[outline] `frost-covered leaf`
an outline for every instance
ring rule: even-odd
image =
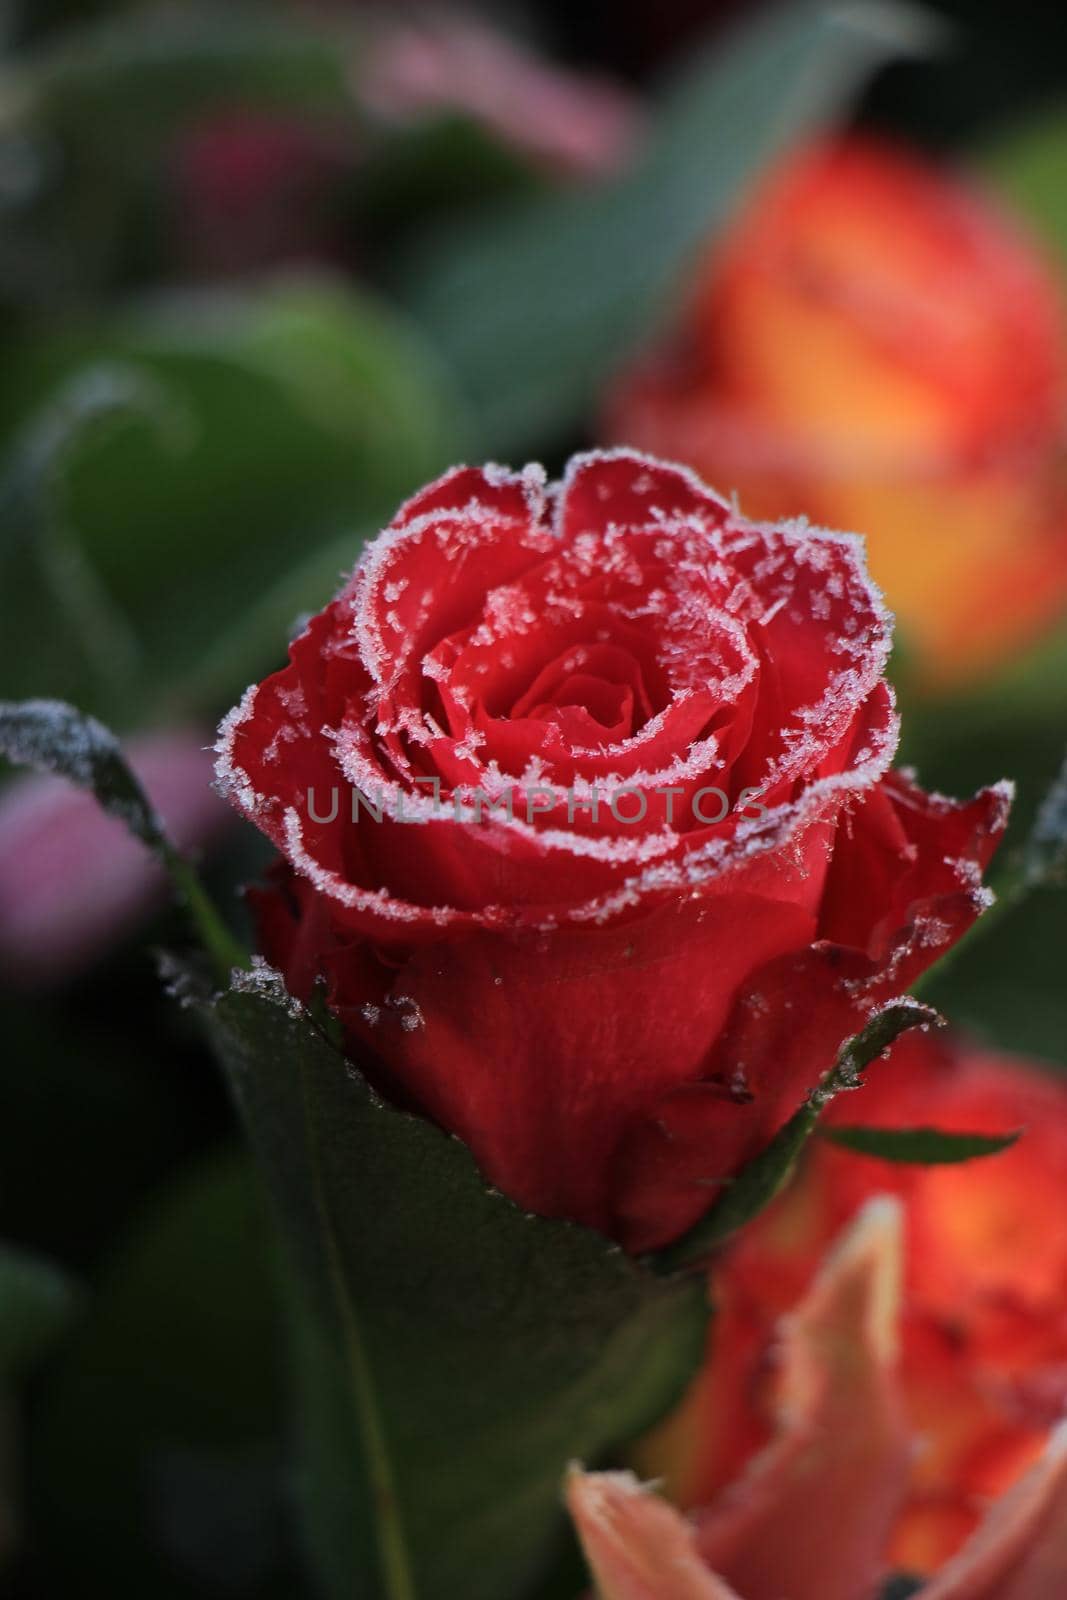
[[[90,791],[104,810],[124,823],[136,837],[153,849],[162,850],[165,840],[162,824],[124,758],[117,737],[98,720],[61,701],[40,699],[17,702],[0,702],[0,753],[14,764],[65,777],[79,787]]]
[[[1013,1145],[1021,1135],[1022,1130],[998,1136],[951,1132],[931,1127],[891,1128],[856,1125],[841,1125],[820,1129],[821,1136],[831,1142],[856,1153],[904,1164],[931,1165],[954,1164],[999,1153]]]
[[[98,720],[61,701],[43,700],[0,701],[0,755],[14,764],[61,776],[93,794],[103,810],[124,824],[130,832],[156,854],[168,873],[220,975],[227,975],[232,967],[246,965],[247,956],[229,933],[203,889],[193,868],[175,847],[141,785],[125,759],[117,737]]]
[[[503,1196],[487,1190],[466,1147],[429,1123],[384,1104],[261,966],[218,1000],[197,1002],[222,1058],[288,1241],[298,1292],[297,1335],[305,1456],[303,1509],[327,1592],[347,1600],[418,1593],[451,1600],[516,1600],[538,1579],[560,1533],[559,1482],[570,1458],[594,1461],[659,1418],[676,1400],[702,1356],[706,1312],[701,1282],[657,1277],[590,1230],[526,1216]]]
[[[556,438],[587,416],[603,382],[651,330],[692,253],[735,204],[743,187],[780,147],[838,115],[870,72],[894,54],[922,43],[916,12],[889,5],[825,9],[804,4],[761,15],[724,50],[719,41],[695,58],[663,98],[646,158],[623,179],[596,191],[535,201],[473,224],[465,233],[432,234],[415,241],[407,271],[411,303],[465,384],[480,423],[483,452],[509,457]]]
[[[669,1271],[701,1261],[709,1252],[759,1214],[789,1181],[803,1147],[816,1128],[823,1109],[837,1094],[861,1086],[864,1071],[888,1050],[903,1033],[916,1026],[928,1026],[940,1020],[936,1011],[907,995],[882,1006],[860,1032],[842,1045],[833,1067],[760,1155],[748,1164],[707,1213],[684,1237],[657,1255],[656,1261]]]

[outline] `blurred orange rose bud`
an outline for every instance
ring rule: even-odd
[[[923,1574],[941,1571],[974,1536],[990,1501],[1010,1491],[1047,1450],[1051,1432],[1067,1413],[1067,1235],[1061,1223],[1067,1191],[1067,1086],[1034,1064],[916,1033],[898,1044],[891,1067],[830,1108],[825,1122],[887,1128],[935,1127],[959,1133],[995,1135],[1024,1130],[1015,1145],[986,1159],[936,1166],[898,1164],[815,1139],[796,1181],[734,1244],[713,1271],[712,1297],[716,1310],[706,1365],[683,1407],[647,1443],[638,1461],[642,1471],[664,1478],[682,1506],[705,1506],[746,1473],[775,1437],[782,1398],[781,1331],[805,1302],[831,1243],[876,1196],[901,1206],[904,1254],[898,1382],[902,1410],[916,1445],[906,1483],[885,1531],[884,1556],[892,1568]]]
[[[1067,610],[1067,341],[1058,284],[1033,245],[989,199],[897,147],[846,137],[808,149],[769,175],[734,228],[701,267],[684,328],[625,377],[610,401],[605,426],[610,437],[686,460],[725,489],[734,489],[750,517],[800,515],[866,534],[872,571],[895,609],[918,676],[928,687],[943,688],[971,681],[1025,648]]]

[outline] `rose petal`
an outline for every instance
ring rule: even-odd
[[[996,1504],[971,1540],[923,1590],[923,1600],[1053,1600],[1067,1591],[1067,1422],[1052,1435],[1044,1454],[1019,1483]]]
[[[897,1202],[887,1199],[870,1202],[836,1248],[798,1311],[786,1323],[782,1337],[783,1415],[780,1434],[744,1475],[697,1523],[697,1545],[708,1565],[725,1576],[747,1600],[778,1600],[787,1591],[791,1600],[852,1600],[871,1591],[882,1565],[885,1543],[905,1490],[910,1456],[909,1437],[894,1376],[898,1331],[901,1258],[901,1213]]]
[[[489,1178],[519,1203],[545,1215],[566,1216],[606,1230],[610,1224],[611,1156],[628,1121],[662,1090],[696,1076],[721,1027],[731,993],[761,955],[806,940],[812,916],[798,905],[739,894],[706,905],[688,899],[668,902],[636,922],[586,930],[561,929],[551,935],[473,933],[415,950],[399,966],[380,961],[363,946],[346,945],[327,957],[334,1006],[360,1051],[388,1062],[390,1076],[423,1111],[465,1140]],[[663,1003],[666,984],[686,996],[684,1006]]]
[[[706,1568],[698,1553],[691,1525],[675,1510],[627,1473],[584,1473],[575,1469],[568,1478],[566,1500],[602,1600],[740,1600],[733,1589]]]
[[[874,1006],[902,991],[970,926],[988,901],[980,876],[1006,824],[1008,796],[1000,785],[962,804],[926,795],[896,774],[882,784],[836,833],[820,926],[821,939],[803,949],[781,954],[751,976],[740,993],[699,1081],[667,1095],[629,1129],[617,1160],[618,1194],[615,1229],[633,1250],[652,1249],[678,1235],[710,1206],[718,1186],[765,1146],[832,1064],[839,1046],[861,1028]]]

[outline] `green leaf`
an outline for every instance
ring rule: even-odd
[[[95,719],[60,701],[30,700],[21,702],[0,702],[0,753],[15,764],[60,775],[93,794],[103,809],[122,823],[145,844],[157,852],[164,848],[165,836],[162,823],[124,759],[117,737]]]
[[[838,1094],[861,1086],[863,1072],[889,1049],[904,1032],[917,1026],[928,1026],[939,1021],[937,1012],[906,995],[881,1007],[860,1032],[842,1045],[833,1067],[758,1157],[747,1165],[703,1218],[675,1244],[657,1253],[656,1260],[661,1269],[674,1271],[702,1262],[712,1250],[758,1215],[790,1180],[801,1152],[815,1130],[824,1107]]]
[[[32,700],[20,702],[0,701],[0,754],[16,764],[59,775],[92,794],[105,812],[117,819],[158,857],[168,874],[221,978],[225,979],[233,967],[247,965],[248,957],[228,931],[202,887],[193,868],[172,843],[161,820],[124,757],[117,737],[97,720],[60,701]]]
[[[9,439],[8,479],[23,489],[0,504],[0,625],[11,643],[5,667],[5,693],[68,696],[123,726],[158,717],[161,705],[174,715],[217,709],[274,666],[296,611],[282,612],[291,592],[299,607],[320,607],[355,563],[366,534],[383,526],[405,496],[464,454],[462,414],[436,361],[404,319],[340,284],[291,282],[250,293],[191,293],[106,319],[9,341],[0,406],[0,435]],[[61,531],[63,592],[41,578],[38,554]]]
[[[328,28],[313,22],[239,6],[226,11],[203,7],[109,18],[65,30],[14,59],[12,82],[22,87],[15,104],[30,121],[51,115],[69,126],[113,140],[149,133],[158,139],[203,106],[259,103],[304,110],[317,106],[335,110],[354,106],[347,68],[361,33],[354,28]]]
[[[658,319],[689,258],[728,214],[744,187],[777,150],[838,115],[871,71],[896,52],[922,42],[916,13],[893,7],[852,6],[831,11],[805,5],[784,7],[748,26],[725,51],[719,43],[701,55],[662,99],[647,156],[631,174],[601,189],[536,201],[476,223],[458,237],[455,225],[416,241],[407,268],[411,304],[463,382],[477,414],[483,453],[513,454],[556,439],[587,417],[604,382]]]
[[[393,1600],[518,1600],[540,1576],[561,1534],[559,1484],[569,1459],[595,1460],[663,1415],[679,1396],[702,1356],[707,1306],[700,1281],[657,1277],[600,1236],[576,1226],[526,1216],[504,1197],[486,1189],[466,1147],[429,1123],[383,1104],[263,968],[213,1002],[185,995],[209,1025],[282,1222],[298,1287],[297,1338],[304,1415],[304,1503],[309,1540],[328,1592],[346,1600],[386,1596]]]
[[[79,1293],[70,1278],[53,1265],[5,1244],[0,1244],[0,1381],[17,1376],[45,1351],[67,1324],[79,1304]]]
[[[1067,154],[1067,108],[1060,105],[1027,119],[1001,133],[977,156],[982,177],[995,185],[1057,253],[1061,266],[1067,267],[1067,199],[1063,179]]]
[[[114,690],[139,669],[139,647],[128,620],[102,585],[67,518],[64,485],[67,463],[90,438],[136,417],[150,423],[165,443],[181,425],[160,391],[143,373],[120,366],[107,366],[78,373],[40,418],[35,418],[14,447],[0,485],[0,556],[8,594],[19,598],[10,603],[10,649],[28,680],[36,675],[58,629],[44,629],[34,597],[40,592],[44,604],[64,626],[64,654],[72,685],[96,678],[104,691]],[[46,682],[46,665],[36,683]]]
[[[999,1153],[1015,1144],[1021,1135],[1021,1130],[998,1136],[956,1133],[930,1127],[891,1128],[854,1125],[820,1128],[820,1136],[830,1142],[857,1153],[899,1163],[923,1165],[942,1165],[959,1163]]]
[[[138,673],[141,650],[129,620],[94,571],[68,515],[66,490],[69,466],[89,443],[136,420],[149,424],[162,446],[173,442],[184,421],[152,378],[134,368],[113,365],[87,368],[70,379],[41,414],[35,416],[11,446],[0,481],[0,573],[8,603],[5,609],[9,687],[47,687],[69,693],[93,684],[101,695],[120,691]]]

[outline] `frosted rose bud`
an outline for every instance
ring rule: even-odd
[[[352,578],[291,645],[289,664],[249,691],[221,728],[218,772],[234,803],[280,851],[269,888],[257,894],[260,950],[304,1001],[320,976],[353,1058],[376,1063],[377,1086],[462,1138],[492,1182],[527,1209],[596,1226],[638,1254],[679,1236],[774,1135],[872,1010],[904,989],[969,927],[988,900],[980,878],[1006,824],[1008,792],[998,785],[963,803],[928,794],[892,766],[898,727],[885,670],[890,626],[856,540],[805,526],[751,524],[686,470],[626,451],[576,456],[557,485],[538,469],[458,468],[416,494],[364,553]]]

